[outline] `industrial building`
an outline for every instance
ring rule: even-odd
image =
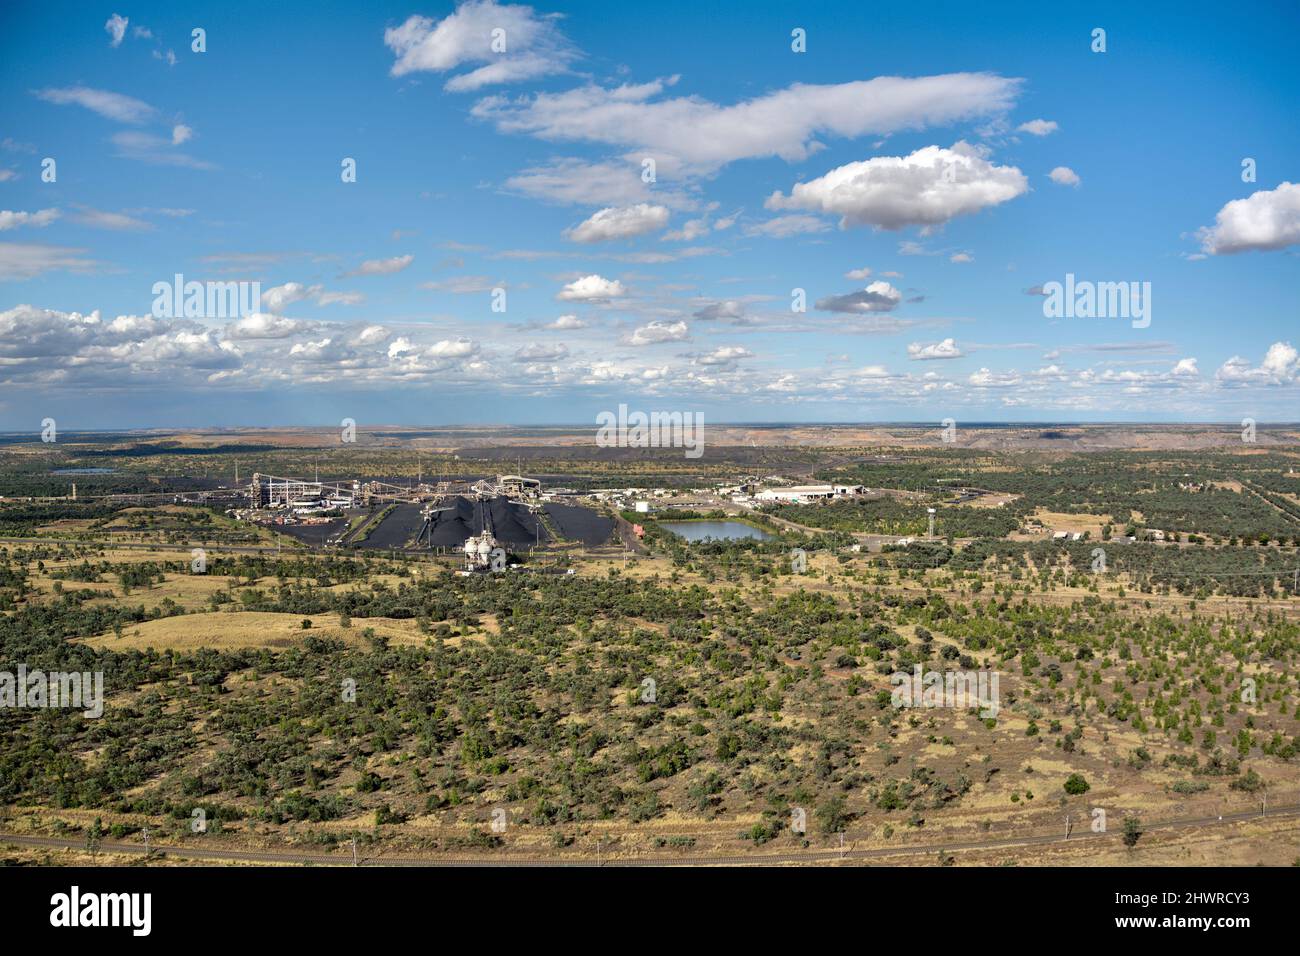
[[[502,475],[470,484],[465,481],[418,482],[408,486],[378,480],[362,481],[358,480],[328,481],[281,477],[254,473],[248,487],[249,504],[256,509],[330,510],[369,506],[375,502],[421,502],[457,494],[473,494],[482,497],[504,496],[522,500],[536,500],[542,498],[542,486],[539,480],[516,475]]]
[[[253,507],[266,508],[286,508],[320,510],[352,507],[360,490],[360,482],[325,482],[272,476],[255,473],[252,477],[249,488],[249,497]]]
[[[541,482],[536,479],[531,479],[517,475],[503,475],[497,477],[497,488],[499,493],[508,497],[537,499],[541,496]]]
[[[831,484],[800,485],[760,490],[753,497],[759,502],[807,503],[807,502],[854,496],[865,492],[864,486],[857,485]]]

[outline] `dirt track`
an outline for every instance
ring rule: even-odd
[[[812,849],[793,852],[767,853],[757,852],[743,855],[624,858],[602,858],[596,855],[566,859],[466,857],[359,856],[355,865],[347,851],[332,854],[285,851],[253,851],[154,844],[148,852],[201,861],[288,865],[445,866],[455,867],[644,866],[651,867],[789,865],[879,861],[886,864],[892,858],[899,858],[1022,847],[1076,844],[1084,841],[1121,842],[1123,834],[1117,829],[1105,833],[1077,832],[1067,839],[1060,833],[1033,833],[990,840],[937,842],[916,846],[856,849],[850,841],[841,849]],[[1207,832],[1263,818],[1284,818],[1300,816],[1300,803],[1272,808],[1143,824],[1143,833],[1201,829]],[[83,850],[86,841],[0,832],[0,844],[57,849]],[[98,852],[139,856],[147,854],[143,843],[101,841]]]

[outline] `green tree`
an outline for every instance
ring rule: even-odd
[[[1080,795],[1090,790],[1090,785],[1081,774],[1075,773],[1069,776],[1063,785],[1066,792],[1071,795]]]
[[[1140,822],[1137,817],[1130,816],[1125,818],[1123,829],[1123,837],[1125,845],[1131,849],[1136,846],[1142,834]]]
[[[841,795],[835,795],[819,806],[816,812],[823,835],[830,835],[843,831],[849,821],[844,799]]]

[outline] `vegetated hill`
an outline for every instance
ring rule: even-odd
[[[1253,806],[1261,789],[1274,801],[1300,800],[1295,777],[1300,681],[1293,460],[1284,453],[996,453],[936,446],[904,453],[805,449],[819,476],[897,490],[884,497],[810,506],[804,523],[825,528],[756,541],[688,543],[645,520],[647,558],[569,549],[531,561],[519,574],[460,577],[426,559],[377,553],[210,554],[205,574],[192,573],[186,534],[233,535],[241,527],[219,511],[192,506],[155,509],[75,501],[0,502],[0,522],[13,529],[165,528],[173,547],[134,552],[75,542],[0,546],[0,670],[103,670],[108,695],[102,719],[58,709],[0,709],[0,804],[43,822],[103,819],[109,827],[149,826],[160,840],[187,840],[193,810],[207,812],[210,838],[327,847],[356,834],[360,840],[437,852],[581,853],[598,838],[627,852],[745,852],[757,846],[828,846],[838,833],[877,843],[1019,833],[1103,806],[1156,818]],[[900,710],[891,701],[892,675],[922,671],[998,673],[1002,695],[996,716],[961,706]],[[1043,511],[1179,523],[1173,543],[1118,542],[1126,527],[1097,523],[1092,541],[1059,542],[1003,530]],[[924,541],[878,553],[850,549],[856,531],[895,523],[912,530],[930,504],[974,540]],[[533,541],[527,508],[486,503],[499,533]],[[454,544],[482,527],[482,505],[456,503],[442,526]],[[961,486],[1015,492],[1004,507],[979,510],[951,494]],[[406,449],[375,452],[376,474],[399,474]],[[546,507],[553,528],[578,538],[561,505]],[[807,810],[808,835],[790,832],[793,809]],[[488,826],[495,808],[509,814],[504,835]],[[809,573],[795,574],[792,548],[804,548]]]

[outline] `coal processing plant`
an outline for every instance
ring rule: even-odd
[[[404,485],[378,480],[332,480],[288,478],[254,473],[248,487],[248,508],[235,511],[238,518],[271,527],[307,545],[428,552],[464,556],[469,570],[491,570],[498,551],[503,555],[574,544],[597,548],[610,542],[615,528],[614,519],[589,507],[550,500],[538,480],[516,475],[501,475],[473,482],[461,481],[416,482]]]

